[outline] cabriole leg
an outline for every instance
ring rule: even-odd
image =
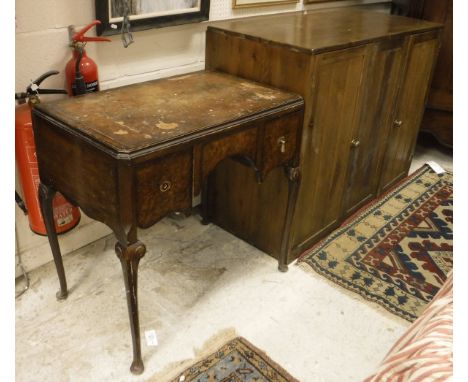
[[[138,265],[140,260],[146,252],[145,244],[138,242],[125,246],[118,242],[115,247],[115,251],[121,263],[126,291],[126,295],[131,331],[133,347],[133,361],[129,370],[134,374],[139,374],[143,373],[144,369],[141,353],[140,331],[139,322],[137,291],[137,283]]]
[[[53,212],[53,201],[56,191],[40,182],[39,186],[38,193],[41,210],[45,225],[49,242],[52,252],[54,261],[58,275],[60,286],[60,290],[56,295],[58,300],[66,299],[68,295],[66,278],[62,260],[62,258],[54,223]]]

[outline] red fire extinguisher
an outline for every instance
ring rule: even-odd
[[[99,37],[87,37],[83,35],[94,26],[101,23],[99,20],[95,20],[74,34],[71,39],[71,46],[73,49],[73,56],[68,62],[66,66],[66,73],[67,91],[70,96],[78,95],[98,91],[99,89],[98,72],[96,63],[89,57],[88,57],[84,48],[88,41],[100,42],[101,41],[111,41],[110,39]]]
[[[19,195],[15,191],[15,199],[18,204],[28,216],[30,227],[32,231],[43,236],[47,234],[40,210],[40,206],[38,198],[38,188],[40,183],[32,125],[31,110],[36,104],[40,102],[38,94],[67,94],[66,90],[52,89],[40,89],[39,86],[49,76],[58,74],[58,71],[49,71],[38,78],[27,88],[26,93],[16,93],[15,98],[19,104],[15,110],[15,144],[16,158],[20,181],[23,191],[24,203]],[[79,222],[81,214],[78,208],[72,205],[58,192],[53,201],[53,210],[56,232],[61,233],[67,232],[76,226]]]

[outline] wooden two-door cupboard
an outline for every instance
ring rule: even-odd
[[[304,97],[305,111],[300,163],[301,181],[290,241],[289,262],[341,224],[345,219],[407,175],[410,165],[433,71],[440,44],[441,28],[439,24],[353,8],[341,8],[337,10],[291,13],[222,22],[208,28],[206,38],[206,68],[225,72],[298,93]],[[233,161],[225,161],[210,179],[211,220],[275,257],[280,253],[282,215],[287,201],[287,184],[280,170],[271,173],[262,184],[258,184],[243,166]],[[236,208],[222,208],[228,205]]]

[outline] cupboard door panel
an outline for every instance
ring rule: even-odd
[[[428,92],[431,77],[434,69],[434,65],[439,46],[439,36],[437,31],[411,36],[409,42],[406,71],[399,94],[397,107],[392,127],[389,132],[387,147],[384,160],[381,181],[381,189],[385,190],[397,181],[407,175],[410,166]]]
[[[347,186],[347,190],[344,196],[344,215],[349,215],[376,195],[379,179],[379,173],[386,145],[386,138],[391,124],[397,91],[401,76],[404,50],[404,39],[400,37],[374,44],[369,47],[369,55],[371,62],[366,80],[367,84],[365,98],[362,109],[360,126],[354,135],[355,142],[359,142],[358,146],[352,147],[349,164]]]
[[[314,77],[313,111],[310,123],[311,131],[310,136],[303,141],[302,152],[302,163],[307,163],[302,168],[302,181],[298,204],[301,208],[297,211],[294,230],[296,234],[294,241],[295,245],[311,240],[337,224],[341,214],[343,194],[347,178],[348,158],[351,145],[352,135],[358,125],[363,89],[363,77],[367,63],[366,56],[367,48],[365,46],[351,49],[318,55]]]

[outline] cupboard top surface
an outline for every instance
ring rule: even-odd
[[[262,113],[279,110],[294,104],[302,105],[302,98],[298,95],[218,72],[204,71],[184,75],[141,83],[70,98],[39,104],[33,112],[50,117],[65,124],[79,135],[85,135],[119,153],[130,153],[150,147],[155,148],[162,144],[170,144],[192,137],[196,134],[207,134],[209,130],[228,125]]]
[[[285,14],[278,14],[270,16],[261,16],[240,20],[223,21],[207,28],[242,35],[249,38],[260,39],[306,51],[316,53],[334,48],[351,46],[388,36],[425,31],[441,28],[441,24],[386,14],[380,12],[351,8],[340,8],[331,10],[294,12]]]

